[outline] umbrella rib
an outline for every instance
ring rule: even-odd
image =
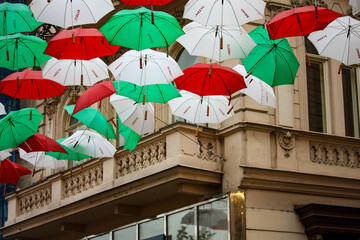
[[[213,72],[217,75],[219,75],[217,76],[221,79],[221,83],[222,82],[225,89],[228,93],[229,96],[231,96],[231,94],[227,86],[226,85],[224,80],[223,79],[221,74],[216,71]]]
[[[138,19],[138,16],[134,15],[136,16],[132,16],[132,18],[130,18],[127,22],[123,23],[121,27],[116,31],[113,37],[109,42],[112,42],[122,29],[130,23],[130,22],[135,21]],[[113,18],[115,19],[112,21],[116,21],[114,20],[122,17],[121,15],[120,17]],[[124,17],[123,17],[123,18],[127,19]]]
[[[93,21],[96,21],[95,17],[93,13],[90,8],[86,2],[87,1],[82,0],[82,1],[85,5],[90,13],[93,19]]]
[[[288,61],[287,61],[288,59],[284,56],[282,52],[278,51],[278,54],[275,55],[281,57],[285,60],[286,65],[287,63],[288,68],[291,72],[292,77],[291,81],[294,81],[296,76],[296,72],[295,75],[295,77],[292,71],[292,69]],[[275,58],[275,66],[277,66],[277,58]],[[276,76],[276,69],[275,67],[275,72],[274,76]]]

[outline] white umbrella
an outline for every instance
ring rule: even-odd
[[[5,108],[5,107],[1,102],[0,105],[0,115],[4,115],[7,114]]]
[[[311,33],[308,38],[313,44],[316,48],[319,54],[320,55],[329,57],[337,60],[347,65],[356,64],[360,63],[360,21],[357,20],[348,16],[344,16],[336,19],[328,25],[325,29]]]
[[[113,157],[114,153],[116,152],[116,148],[108,141],[99,134],[97,133],[86,130],[78,130],[73,134],[62,142],[61,144],[69,148],[75,152],[88,155],[95,158],[104,157]]]
[[[33,0],[29,5],[37,21],[51,24],[66,28],[70,26],[89,24],[93,23],[97,23],[101,18],[114,9],[114,7],[111,0],[50,0],[52,1],[44,0]]]
[[[67,161],[65,160],[58,160],[55,158],[51,156],[44,154],[46,153],[42,151],[36,152],[31,152],[27,153],[27,152],[20,148],[19,150],[20,156],[22,159],[30,163],[35,167],[33,168],[40,167],[56,169],[64,167],[68,166],[67,165]]]
[[[141,86],[153,84],[167,84],[171,82],[176,78],[184,74],[183,73],[176,61],[165,53],[155,51],[150,49],[146,49],[141,51],[131,50],[128,51],[115,61],[111,64],[108,67],[111,72],[116,80],[120,80],[130,82]]]
[[[0,151],[0,161],[1,161],[7,158],[12,155],[12,154],[9,152],[13,150],[10,149],[7,149]]]
[[[207,26],[217,25],[226,26],[235,26],[239,27],[246,23],[251,22],[255,20],[264,18],[264,12],[266,4],[263,0],[190,0],[185,6],[183,17],[190,19]]]
[[[229,101],[226,97],[222,96],[215,95],[207,96],[200,96],[196,94],[183,90],[181,90],[180,93],[182,97],[170,100],[168,103],[172,111],[173,115],[179,116],[193,123],[199,124],[202,123],[220,123],[230,117],[234,115],[234,112],[231,105],[229,105]]]
[[[355,15],[359,13],[360,11],[360,1],[358,0],[349,0],[349,5],[353,6],[352,7],[352,14]]]
[[[183,27],[185,33],[176,40],[185,47],[188,52],[192,55],[205,57],[219,61],[236,58],[246,58],[249,54],[256,44],[244,29],[241,27],[213,26],[206,27],[196,22],[192,22]]]
[[[276,99],[274,91],[272,87],[260,79],[252,75],[251,75],[246,78],[245,78],[248,74],[246,71],[245,66],[239,64],[232,68],[243,76],[244,76],[247,87],[239,91],[247,95],[253,99],[257,102],[262,105],[269,106],[275,108],[276,108]]]
[[[89,60],[81,60],[71,59],[59,60],[55,58],[48,59],[48,61],[41,65],[43,77],[57,82],[65,86],[80,85],[91,86],[100,81],[109,77],[107,66],[100,58],[96,58]]]
[[[110,96],[110,102],[114,108],[118,115],[122,123],[130,128],[138,134],[141,135],[154,131],[154,109],[151,103],[138,103],[126,97],[114,94]]]

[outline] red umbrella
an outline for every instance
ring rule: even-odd
[[[10,184],[16,185],[18,182],[21,176],[29,174],[32,172],[28,169],[19,164],[12,162],[8,159],[6,159],[0,162],[0,183],[5,184],[7,183]]]
[[[331,22],[342,15],[342,14],[333,11],[323,7],[311,6],[306,6],[304,7],[294,8],[280,13],[273,17],[271,21],[267,24],[267,28],[269,33],[270,39],[275,39],[287,37],[298,36],[304,36],[309,34],[312,32],[323,29]]]
[[[0,92],[5,94],[14,98],[37,99],[42,99],[62,95],[66,87],[56,82],[42,77],[42,73],[43,72],[39,71],[26,70],[22,72],[17,72],[10,75],[0,81]]]
[[[28,152],[43,151],[45,152],[50,151],[55,152],[59,152],[67,154],[67,152],[59,143],[54,140],[53,139],[41,134],[34,134],[22,143],[19,147],[23,149],[24,151]]]
[[[157,5],[162,6],[174,0],[120,0],[123,2],[128,6],[141,5]]]
[[[98,83],[88,88],[79,98],[76,103],[73,113],[74,114],[80,111],[85,108],[89,107],[93,104],[105,98],[110,96],[116,92],[114,87],[112,83],[114,81],[103,81],[105,82]]]
[[[102,33],[98,30],[94,28],[85,29],[77,28],[73,30],[65,30],[59,33],[52,38],[49,42],[44,54],[52,56],[58,59],[75,59],[88,60],[99,57],[115,54],[119,47],[119,46],[110,45]]]

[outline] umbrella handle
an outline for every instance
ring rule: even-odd
[[[52,2],[50,1],[52,0],[47,0],[48,3]]]
[[[84,76],[85,75],[81,74],[81,85],[83,85],[83,82]]]
[[[212,63],[209,68],[208,75],[211,76],[212,70]]]
[[[143,98],[143,105],[145,105],[145,100],[146,98],[144,93]]]
[[[29,148],[30,151],[32,151],[31,147],[28,145],[26,141],[24,141],[25,145]]]
[[[145,120],[147,120],[147,109],[145,112]]]
[[[207,116],[209,116],[209,109],[210,109],[208,104],[207,109]]]
[[[72,44],[75,44],[75,35],[73,31],[72,36]]]
[[[76,101],[76,99],[75,92],[74,92],[72,97],[73,99],[72,98],[74,104]]]
[[[306,58],[307,60],[307,64],[310,68],[311,65],[310,58],[307,54]]]
[[[98,105],[100,111],[102,102],[100,99],[99,103],[99,107]]]
[[[232,98],[231,95],[230,95],[228,103],[228,106],[230,106]]]
[[[113,117],[107,120],[109,123],[111,121],[116,128],[117,126],[117,125],[114,120],[115,117]]]
[[[230,113],[233,109],[233,105],[228,111],[227,114],[231,114]]]
[[[35,173],[35,167],[34,165],[32,173],[32,177],[34,177]]]
[[[199,133],[199,129],[198,126],[197,126],[195,134],[195,137],[198,137]]]
[[[154,14],[152,10],[151,13],[152,24],[154,24]]]
[[[9,51],[10,50],[6,49],[7,61],[11,60],[9,58]]]
[[[74,149],[76,147],[79,142],[78,140],[73,147]]]
[[[19,89],[20,85],[19,80],[19,76],[17,74],[17,86]]]
[[[315,6],[315,15],[317,19],[318,17],[318,8],[316,4]]]
[[[223,37],[221,37],[220,40],[220,49],[223,49]]]
[[[338,74],[340,74],[342,69],[342,64],[339,65]]]
[[[30,111],[30,120],[32,120],[32,108]]]
[[[144,68],[143,67],[142,60],[141,56],[139,60],[140,64],[140,69]]]
[[[251,71],[244,77],[247,78],[251,75],[253,71]]]

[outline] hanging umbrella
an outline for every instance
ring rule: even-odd
[[[175,79],[175,81],[177,88],[189,91],[201,96],[212,95],[226,95],[230,96],[235,92],[241,89],[246,87],[243,77],[238,73],[234,70],[228,67],[222,66],[215,63],[212,64],[198,63],[184,70],[184,75],[179,77]]]
[[[245,66],[239,64],[232,68],[244,77],[245,77],[245,81],[247,88],[246,88],[239,91],[247,95],[253,99],[261,105],[268,106],[275,108],[276,108],[276,99],[274,91],[269,85],[260,79],[255,77],[255,76],[250,75],[246,77],[248,74],[246,71]]]
[[[186,48],[187,51],[192,55],[205,57],[219,61],[236,58],[246,58],[251,51],[256,45],[255,43],[242,27],[214,26],[207,27],[196,22],[192,22],[183,27],[185,34],[179,37],[177,41]]]
[[[20,148],[19,150],[20,156],[22,159],[30,163],[34,166],[34,170],[36,167],[51,168],[51,169],[66,168],[67,166],[67,161],[63,160],[58,160],[52,156],[46,155],[44,151],[41,151],[27,152]]]
[[[5,184],[7,183],[10,184],[16,185],[18,182],[21,176],[28,175],[26,174],[31,174],[31,171],[28,169],[19,164],[12,162],[8,159],[6,159],[0,162],[0,183]]]
[[[110,122],[111,120],[106,119],[106,118],[102,113],[95,109],[90,107],[85,108],[75,114],[73,114],[73,112],[75,105],[69,105],[64,107],[64,108],[69,114],[70,115],[77,119],[89,128],[95,130],[100,133],[108,139],[116,139],[116,135],[112,126]]]
[[[0,120],[0,150],[19,147],[18,146],[31,136],[37,133],[38,127],[43,118],[43,116],[34,108],[27,108],[16,111],[13,111]]]
[[[4,2],[0,4],[0,35],[3,36],[10,34],[18,33],[23,32],[31,32],[35,30],[39,26],[43,23],[37,22],[34,17],[28,6],[24,4]]]
[[[359,64],[360,62],[360,53],[359,49],[360,35],[360,21],[357,20],[348,16],[338,18],[332,22],[323,30],[315,32],[309,35],[308,38],[314,45],[320,55],[329,57],[338,60],[346,65]]]
[[[184,74],[183,73],[176,61],[172,58],[168,56],[164,53],[156,51],[150,49],[146,49],[141,51],[132,50],[128,51],[115,61],[111,64],[108,67],[111,72],[116,80],[120,80],[130,82],[142,86],[152,84],[167,84],[171,82],[176,78]]]
[[[114,9],[114,7],[111,0],[50,0],[33,0],[29,5],[36,19],[40,21],[66,28],[70,26],[89,24],[93,23],[97,23],[101,18]]]
[[[247,58],[241,59],[243,64],[248,72],[262,80],[272,87],[285,84],[293,84],[300,64],[299,63],[288,42],[285,38],[274,40],[269,39],[268,31],[261,26],[259,26],[251,32],[249,34],[257,44],[250,54]]]
[[[105,36],[109,42],[111,44],[138,50],[157,47],[168,47],[180,36],[184,34],[176,18],[167,13],[159,11],[152,11],[143,7],[142,8],[130,10],[126,9],[118,12],[111,17],[100,29],[100,30]]]
[[[246,23],[256,20],[264,18],[264,14],[266,3],[262,0],[190,0],[185,6],[183,17],[190,19],[207,26],[212,26],[216,25],[225,26],[235,26],[239,27]]]
[[[0,56],[2,56],[0,62],[0,66],[11,70],[15,70],[23,68],[30,67],[38,66],[50,58],[48,55],[43,54],[47,46],[47,42],[40,38],[35,36],[24,35],[20,33],[0,37]]]
[[[10,149],[6,149],[1,151],[0,152],[0,161],[1,161],[7,158],[12,155],[10,151],[13,151]]]
[[[61,139],[57,139],[56,141],[61,144],[64,149],[66,150],[67,154],[59,152],[46,152],[46,156],[47,155],[51,156],[59,160],[67,160],[80,161],[87,158],[88,158],[92,157],[87,154],[84,154],[73,151],[73,149],[66,146],[61,143],[67,139],[68,138],[63,138]]]
[[[353,6],[352,7],[352,13],[354,16],[360,12],[360,1],[358,0],[349,0],[349,5]]]
[[[155,5],[162,6],[174,0],[120,0],[128,6],[132,6],[139,5],[143,6],[144,5]]]
[[[154,102],[165,103],[174,98],[181,97],[177,89],[171,84],[156,84],[141,86],[134,84],[122,81],[114,81],[113,84],[116,90],[116,94],[127,97],[133,100],[138,103],[143,102],[143,103],[148,102]]]
[[[1,102],[0,105],[0,115],[6,115],[7,114],[5,108],[5,107]]]
[[[110,102],[114,108],[118,115],[122,123],[130,128],[138,134],[141,135],[154,131],[154,109],[151,103],[137,103],[131,99],[114,94],[110,96]]]
[[[77,28],[73,30],[65,30],[61,32],[56,35],[50,40],[46,49],[44,53],[54,57],[58,59],[75,59],[88,60],[99,57],[115,54],[119,47],[120,46],[116,46],[110,45],[102,33],[98,30],[94,28],[83,29],[81,28]]]
[[[47,79],[43,78],[41,71],[26,70],[22,72],[16,72],[11,74],[2,80],[0,82],[0,92],[14,98],[29,99],[43,99],[51,97],[58,96],[62,95],[66,87],[54,81]]]
[[[57,142],[51,138],[48,137],[42,134],[34,134],[24,141],[19,147],[25,151],[26,152],[32,152],[49,151],[67,153],[65,149]]]
[[[342,15],[342,14],[333,11],[323,7],[313,6],[303,6],[305,7],[294,8],[280,13],[275,16],[268,22],[266,26],[269,34],[270,39],[276,39],[295,36],[305,36],[315,31],[324,29],[328,24],[334,20]]]
[[[138,134],[130,128],[123,124],[122,124],[120,119],[118,116],[118,132],[124,137],[125,141],[125,143],[123,147],[124,149],[128,149],[130,153],[133,149],[134,150],[142,136]]]
[[[179,116],[193,123],[199,124],[202,123],[220,123],[230,117],[235,115],[233,109],[232,111],[232,106],[228,104],[229,101],[226,97],[213,95],[211,96],[200,96],[196,94],[183,90],[179,92],[182,96],[182,97],[171,100],[168,103],[171,109],[173,115]]]
[[[62,142],[62,144],[73,150],[75,152],[85,154],[95,158],[106,157],[113,157],[117,149],[108,141],[102,137],[97,133],[86,130],[79,130]]]
[[[83,60],[69,59],[59,60],[55,58],[51,58],[41,66],[44,79],[47,78],[57,82],[65,86],[80,85],[91,86],[100,81],[109,77],[107,66],[100,58],[96,58],[89,60]]]

